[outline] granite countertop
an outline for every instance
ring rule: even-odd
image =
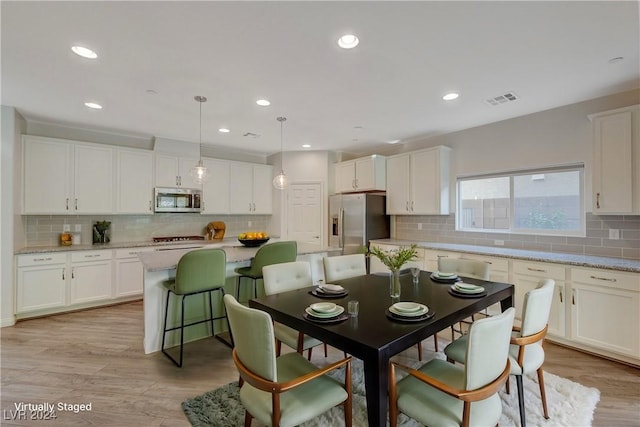
[[[378,239],[370,241],[373,243],[396,245],[406,245],[417,244],[420,248],[452,251],[465,253],[496,256],[515,259],[544,262],[549,262],[570,265],[640,273],[640,260],[625,259],[562,253],[556,253],[515,249],[499,247],[481,246],[457,244],[388,239]]]
[[[192,247],[186,249],[164,250],[151,251],[139,253],[138,255],[144,267],[148,271],[155,271],[175,269],[180,258],[188,252],[194,250]],[[250,261],[255,255],[259,247],[245,247],[241,245],[230,246],[218,243],[214,245],[208,245],[205,247],[217,247],[222,249],[226,252],[227,263],[240,263]],[[336,249],[307,244],[298,243],[297,251],[298,255],[303,255],[317,253],[331,252],[336,251]]]

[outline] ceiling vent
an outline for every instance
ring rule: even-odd
[[[501,95],[491,98],[486,99],[485,102],[490,105],[493,106],[497,106],[506,103],[518,100],[520,98],[513,92],[508,92]]]
[[[244,137],[255,138],[259,138],[260,136],[261,135],[251,132],[247,132],[243,134]]]

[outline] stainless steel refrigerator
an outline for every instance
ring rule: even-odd
[[[390,222],[389,217],[386,213],[386,198],[385,194],[367,193],[355,193],[353,194],[337,194],[329,197],[329,228],[330,232],[329,241],[330,246],[343,248],[343,254],[362,253],[368,246],[370,240],[390,237]]]

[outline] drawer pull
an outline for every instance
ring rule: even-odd
[[[64,282],[65,278],[65,268],[63,268],[62,271],[62,279]]]
[[[539,269],[528,267],[527,270],[535,272],[539,272],[546,273],[547,271],[543,269]]]
[[[75,270],[76,269],[72,268],[71,277],[73,279],[75,279]]]
[[[88,255],[84,255],[84,258],[93,258],[101,256],[98,254],[90,254]]]
[[[50,261],[54,258],[50,257],[45,257],[47,258],[34,258],[33,261],[36,262],[46,261]]]
[[[575,290],[572,290],[572,304],[575,305]]]
[[[596,206],[599,210],[600,208],[600,194],[601,193],[597,192],[596,197]]]
[[[560,303],[563,303],[563,295],[562,288],[559,288],[559,297]]]
[[[591,275],[590,278],[592,279],[606,281],[613,282],[617,282],[617,279],[613,278],[598,277],[598,276]]]

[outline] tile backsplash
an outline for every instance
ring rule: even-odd
[[[184,213],[162,213],[153,215],[86,215],[78,216],[40,215],[25,216],[24,221],[26,241],[24,246],[55,246],[59,244],[59,237],[63,230],[64,224],[68,224],[73,234],[76,225],[80,225],[82,244],[92,244],[92,225],[98,221],[111,221],[111,242],[126,242],[151,241],[153,237],[171,236],[206,235],[206,225],[212,221],[223,221],[226,225],[225,237],[232,237],[244,231],[268,231],[271,215],[203,215]]]
[[[600,216],[587,213],[586,222],[586,237],[545,236],[539,235],[458,231],[455,230],[455,214],[444,216],[395,216],[395,238],[409,240],[489,246],[497,246],[495,240],[505,242],[501,247],[549,252],[578,254],[618,258],[640,260],[640,216]],[[609,239],[609,229],[619,230],[619,240]]]

